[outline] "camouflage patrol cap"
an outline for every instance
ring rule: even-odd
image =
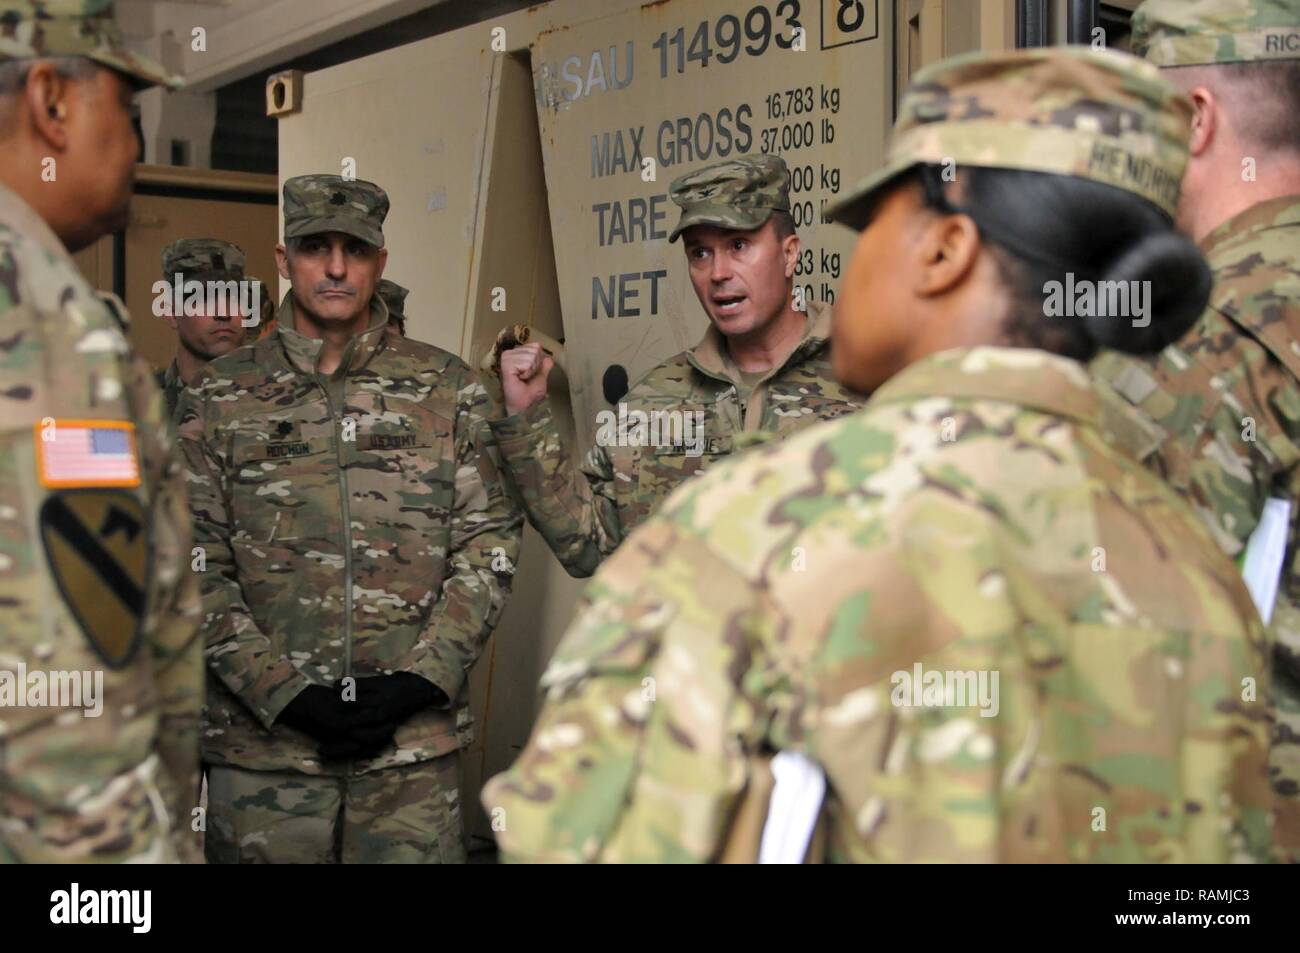
[[[170,281],[175,274],[179,273],[189,280],[219,279],[224,280],[240,280],[244,279],[245,253],[236,245],[215,238],[180,239],[166,246],[161,253],[162,277]]]
[[[361,239],[378,248],[385,246],[382,226],[389,209],[389,199],[384,190],[373,183],[329,174],[312,174],[289,178],[283,186],[285,228],[284,237],[290,239],[328,232],[341,232]]]
[[[1190,101],[1147,62],[1117,51],[1070,46],[1032,49],[996,54],[976,53],[951,58],[917,72],[904,97],[883,167],[860,181],[826,213],[831,219],[860,230],[870,207],[866,199],[898,175],[919,164],[954,164],[1070,175],[1121,188],[1147,199],[1172,216],[1187,159],[1192,107]]]
[[[668,238],[673,243],[686,228],[700,224],[743,230],[758,228],[764,224],[775,210],[789,211],[790,173],[784,160],[778,155],[759,155],[741,157],[714,164],[679,177],[671,183],[669,192],[672,199],[682,210],[681,218]]]
[[[82,56],[122,74],[138,89],[161,85],[174,89],[181,87],[181,78],[168,75],[163,67],[127,49],[120,30],[114,20],[114,0],[0,0],[0,62],[33,58]]]
[[[1300,58],[1300,0],[1146,0],[1133,14],[1131,46],[1134,53],[1161,67],[1177,67],[1267,60]]]
[[[377,284],[375,293],[382,299],[387,306],[390,316],[404,322],[405,320],[404,303],[409,293],[408,289],[388,279],[381,279]]]

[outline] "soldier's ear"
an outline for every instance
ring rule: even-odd
[[[1219,129],[1220,112],[1218,101],[1213,92],[1205,86],[1197,86],[1188,91],[1194,107],[1194,112],[1189,142],[1189,149],[1193,158],[1202,155],[1209,147]]]
[[[916,242],[912,243],[908,253],[916,256],[917,278],[914,287],[916,293],[923,297],[942,295],[954,290],[973,272],[979,258],[982,245],[976,223],[966,214],[931,216]]]
[[[42,141],[53,151],[64,151],[68,141],[67,122],[70,108],[74,108],[72,93],[74,81],[60,74],[55,64],[47,60],[37,60],[30,69],[21,95],[31,118],[32,126]]]
[[[288,256],[286,246],[282,243],[278,243],[275,250],[278,274],[284,279],[290,279]]]
[[[801,243],[798,234],[791,234],[782,239],[781,245],[785,266],[784,272],[787,279],[792,278],[796,270],[801,249]]]
[[[378,264],[378,269],[375,277],[376,283],[381,279],[385,270],[388,257],[388,251],[386,247],[379,249],[377,258]]]

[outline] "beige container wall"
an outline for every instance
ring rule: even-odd
[[[897,12],[895,41],[896,59],[894,69],[896,99],[900,99],[908,80],[922,66],[952,56],[976,50],[992,51],[1013,49],[1015,45],[1015,0],[894,0]]]
[[[100,239],[92,245],[73,254],[73,258],[87,281],[95,289],[112,292],[114,264],[113,236],[109,235]]]
[[[822,207],[881,161],[894,95],[895,2],[878,0],[846,5],[828,0],[675,0],[643,5],[637,0],[560,0],[306,76],[303,110],[280,121],[280,175],[352,171],[385,187],[393,203],[384,231],[390,252],[387,276],[410,288],[407,331],[476,363],[500,326],[527,322],[566,342],[569,380],[552,379],[551,395],[564,411],[572,397],[575,446],[584,453],[594,438],[597,412],[608,409],[600,384],[608,367],[621,364],[632,379],[699,338],[707,324],[691,289],[681,248],[665,240],[677,217],[666,191],[673,177],[729,155],[777,151],[799,170],[795,197],[808,254],[798,281],[814,299],[833,297],[854,241],[852,233],[821,221]],[[568,577],[531,528],[527,529],[510,607],[471,680],[472,707],[480,730],[466,761],[466,814],[478,847],[490,841],[491,830],[476,801],[482,780],[504,769],[527,739],[537,708],[536,680],[570,619],[581,583]],[[947,47],[970,50],[1004,24],[1011,0],[959,0],[979,10],[924,24],[927,42],[915,57],[926,62]],[[640,158],[656,159],[654,179],[643,178]],[[495,290],[505,291],[506,310],[493,311]]]

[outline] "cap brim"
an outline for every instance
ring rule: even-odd
[[[332,232],[338,232],[358,238],[377,248],[384,248],[384,239],[381,231],[360,224],[351,216],[328,216],[326,217],[314,217],[291,226],[286,224],[284,238],[291,239]]]
[[[825,214],[828,220],[842,224],[860,232],[866,225],[872,206],[872,199],[884,186],[919,163],[917,159],[908,157],[890,162],[858,182],[837,202],[827,208]]]
[[[171,90],[179,90],[185,84],[181,77],[168,74],[161,66],[146,58],[135,54],[105,50],[95,50],[83,55],[93,61],[124,75],[138,92],[159,85]]]
[[[727,205],[710,206],[702,205],[693,207],[684,213],[669,237],[669,243],[675,242],[686,229],[696,225],[707,225],[720,228],[740,230],[749,230],[761,227],[771,216],[775,210],[770,208],[759,208],[745,209]]]

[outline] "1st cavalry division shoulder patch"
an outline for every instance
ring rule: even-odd
[[[125,491],[93,490],[64,490],[48,496],[40,511],[40,533],[51,571],[63,598],[96,653],[112,668],[121,668],[129,662],[139,644],[145,609],[149,551],[146,510],[140,500]]]
[[[51,572],[68,607],[94,650],[109,667],[120,668],[129,662],[140,642],[149,562],[148,518],[142,501],[123,489],[140,486],[141,478],[134,424],[119,420],[70,420],[46,418],[34,425],[35,455],[41,486],[53,491],[40,509],[40,532]]]

